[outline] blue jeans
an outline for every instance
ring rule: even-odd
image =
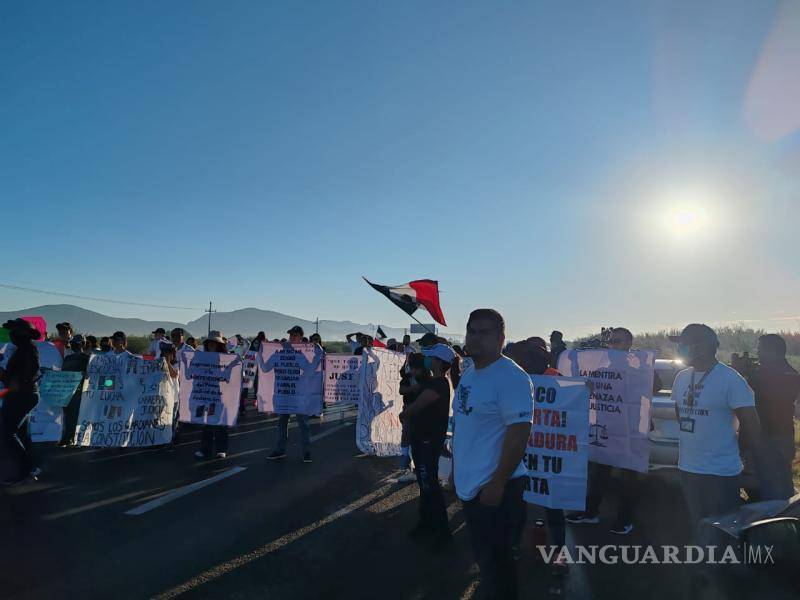
[[[413,454],[415,458],[417,481],[420,489],[419,510],[419,526],[435,533],[445,534],[448,530],[448,521],[445,503],[438,477],[438,465],[443,439],[433,440],[412,440],[411,445]]]
[[[280,414],[278,421],[278,438],[275,450],[281,453],[286,451],[288,440],[288,427],[290,414]],[[311,443],[310,439],[308,421],[308,416],[297,414],[295,416],[300,432],[303,452],[309,452]]]

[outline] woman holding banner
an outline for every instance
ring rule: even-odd
[[[19,471],[16,477],[4,481],[5,484],[10,485],[24,481],[29,475],[37,480],[41,472],[37,465],[28,428],[28,414],[38,404],[39,352],[33,341],[40,338],[40,332],[25,320],[15,319],[5,322],[2,326],[9,331],[9,338],[16,348],[8,361],[5,369],[0,369],[0,380],[5,388],[2,407],[3,441],[11,455],[16,457]]]
[[[200,460],[207,460],[211,458],[216,445],[216,457],[222,459],[227,458],[228,446],[228,428],[224,425],[204,425],[202,430],[201,449],[195,453],[195,457]],[[210,331],[208,336],[203,343],[203,352],[215,352],[223,354],[227,354],[227,345],[225,340],[219,331]]]
[[[437,344],[419,354],[412,354],[409,358],[411,373],[419,387],[419,393],[414,401],[406,406],[400,415],[401,420],[411,421],[411,450],[416,467],[416,477],[420,489],[419,522],[411,532],[412,537],[429,536],[434,544],[441,545],[449,541],[451,534],[448,528],[447,514],[438,476],[439,459],[446,435],[453,387],[451,380],[458,381],[459,371],[458,355],[446,344]]]

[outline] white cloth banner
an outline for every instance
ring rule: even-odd
[[[234,426],[238,418],[242,376],[242,360],[238,355],[213,352],[185,352],[180,355],[181,360],[179,394],[179,413],[181,422],[200,424]]]
[[[292,344],[288,343],[262,343],[257,362],[259,382],[257,397],[258,411],[280,414],[320,415],[322,411],[322,386],[324,352],[319,345],[310,343]]]
[[[379,348],[365,348],[362,355],[362,364],[359,378],[360,387],[356,434],[356,445],[363,453],[381,456],[396,456],[401,454],[400,444],[401,440],[402,426],[398,416],[403,408],[403,399],[399,392],[401,373],[406,358],[405,354]]]
[[[33,442],[47,442],[60,441],[63,428],[63,416],[61,406],[55,406],[43,401],[40,389],[40,401],[30,413],[29,424],[29,433]],[[58,372],[62,365],[63,360],[59,351],[51,342],[34,342],[39,352],[40,372],[44,378],[50,372]]]
[[[590,444],[589,461],[644,472],[648,472],[650,446],[648,435],[650,424],[651,403],[654,373],[655,352],[642,350],[629,352],[605,349],[569,350],[561,353],[558,363],[558,369],[562,374],[589,379],[593,386],[590,396],[589,429]]]
[[[589,416],[589,390],[584,379],[531,375],[534,388],[534,407],[532,428],[524,461],[528,471],[524,495],[524,501],[550,508],[584,511],[587,487]]]
[[[338,404],[342,405],[359,403],[359,376],[362,357],[349,354],[326,354],[324,370],[324,401],[328,404]]]
[[[117,354],[91,355],[87,370],[89,383],[82,397],[74,443],[79,446],[118,447],[134,447],[160,445],[170,442],[172,437],[173,412],[178,388],[170,377],[163,359],[145,360],[141,357],[125,353]]]

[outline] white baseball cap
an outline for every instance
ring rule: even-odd
[[[439,343],[434,345],[429,348],[422,350],[422,355],[437,358],[449,364],[455,360],[457,355],[453,349],[448,345]]]

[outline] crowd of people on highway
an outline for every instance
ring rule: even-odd
[[[534,400],[530,375],[558,375],[558,356],[567,349],[562,335],[554,330],[548,343],[540,336],[507,343],[505,321],[495,309],[477,309],[470,314],[463,348],[431,332],[412,343],[410,337],[376,342],[406,356],[399,391],[403,398],[400,481],[416,481],[419,488],[419,521],[410,533],[411,537],[439,549],[450,543],[446,503],[439,477],[441,455],[452,456],[452,486],[462,505],[481,579],[492,597],[516,597],[516,567],[526,514],[523,492],[526,470],[523,460],[531,430]],[[718,359],[719,340],[712,327],[690,323],[673,341],[686,368],[677,373],[671,392],[677,422],[681,486],[693,525],[703,518],[735,510],[740,503],[742,455],[752,461],[761,480],[760,497],[786,499],[794,494],[792,467],[795,451],[794,417],[800,389],[800,375],[786,360],[786,344],[778,334],[763,335],[758,341],[758,360],[728,366]],[[40,475],[25,419],[38,402],[39,352],[34,342],[40,334],[29,322],[17,318],[4,324],[16,349],[0,371],[4,391],[2,414],[4,447],[20,468],[9,484]],[[637,497],[637,474],[623,469],[617,479],[611,477],[611,467],[590,462],[586,509],[566,516],[562,510],[546,510],[547,531],[552,545],[565,545],[566,523],[592,525],[600,523],[599,508],[610,487],[619,481],[618,506],[610,532],[627,536],[634,528],[634,504]],[[257,350],[268,339],[263,331],[249,344],[239,335],[226,340],[219,331],[211,331],[200,346],[179,327],[168,332],[158,328],[148,353],[164,358],[172,377],[177,377],[177,356],[187,349],[221,353]],[[91,354],[128,353],[126,335],[119,330],[107,338],[73,333],[70,323],[59,323],[52,344],[63,357],[62,369],[85,372]],[[228,450],[227,427],[205,425],[197,459],[226,458]],[[286,459],[289,415],[279,415],[277,440],[268,460]],[[630,352],[635,338],[627,328],[613,327],[605,347]],[[70,445],[78,418],[78,402],[65,407],[63,445]],[[354,356],[376,345],[375,337],[356,332],[345,337]],[[304,462],[311,462],[308,415],[296,415]],[[301,326],[294,326],[280,342],[323,344],[319,334],[306,337]],[[657,392],[662,386],[656,378],[653,388]]]

